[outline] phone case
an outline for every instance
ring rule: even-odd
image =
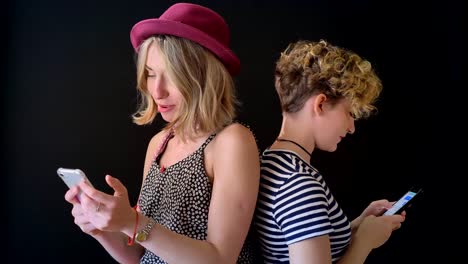
[[[76,185],[80,183],[83,179],[85,180],[92,186],[90,182],[86,176],[84,172],[79,169],[59,168],[58,167],[57,173],[59,176],[69,188],[71,188]]]

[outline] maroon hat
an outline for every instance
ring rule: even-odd
[[[137,53],[139,47],[142,42],[153,35],[171,35],[191,40],[201,45],[211,51],[218,57],[229,71],[231,75],[236,75],[240,69],[240,61],[233,52],[229,49],[230,37],[230,32],[228,27],[223,18],[218,14],[212,10],[202,6],[188,3],[177,3],[168,8],[159,18],[147,19],[139,22],[133,26],[130,35],[132,45]]]

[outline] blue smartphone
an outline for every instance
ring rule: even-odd
[[[382,214],[385,215],[390,215],[399,214],[407,208],[412,205],[416,198],[419,197],[422,192],[422,189],[418,189],[412,188],[407,192],[397,201],[393,204],[394,205]]]

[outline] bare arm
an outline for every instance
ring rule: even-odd
[[[317,264],[332,263],[331,251],[331,247],[328,235],[321,236],[312,238],[299,242],[293,244],[289,246],[290,262],[292,264]],[[338,262],[340,264],[362,264],[365,260],[372,249],[360,239],[352,242],[346,252]]]
[[[331,255],[331,248],[328,234],[322,236],[316,237],[304,240],[290,245],[289,247],[290,263],[293,264],[300,264],[304,263],[311,264],[316,264],[331,263],[332,260]]]
[[[101,232],[94,237],[105,249],[117,262],[122,263],[140,263],[140,260],[144,252],[144,248],[140,245],[136,244],[129,246],[127,244],[127,236],[122,233],[118,232]]]

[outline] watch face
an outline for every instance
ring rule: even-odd
[[[147,239],[147,235],[145,233],[141,232],[139,232],[138,234],[137,232],[136,239],[137,241],[141,242],[146,240]]]

